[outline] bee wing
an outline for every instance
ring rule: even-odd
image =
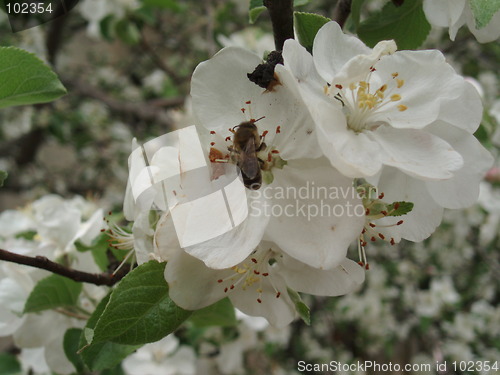
[[[245,146],[242,151],[242,155],[240,155],[241,159],[239,165],[242,172],[250,179],[254,178],[259,174],[260,167],[256,152],[255,141],[252,136],[247,142]]]

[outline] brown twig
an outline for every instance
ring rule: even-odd
[[[294,38],[293,21],[293,0],[264,0],[263,2],[264,6],[268,9],[271,19],[273,30],[276,51],[282,51],[285,40]]]
[[[96,274],[75,270],[54,262],[43,256],[37,256],[33,257],[21,255],[0,249],[0,260],[2,260],[46,270],[51,272],[68,278],[78,282],[83,282],[98,285],[103,285],[112,286],[122,279],[127,273],[129,269],[123,268],[114,275],[104,273],[100,274]]]
[[[351,11],[352,0],[339,0],[334,10],[333,20],[337,22],[341,27],[343,27]]]
[[[64,0],[56,5],[55,14],[62,14],[52,21],[50,23],[47,34],[46,44],[48,61],[54,66],[56,59],[56,55],[59,50],[61,46],[62,39],[64,35],[63,29],[65,24],[67,20],[68,14],[65,8]]]

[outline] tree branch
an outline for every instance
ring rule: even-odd
[[[293,0],[264,0],[263,2],[264,6],[268,9],[271,19],[273,30],[276,51],[282,51],[285,40],[294,38],[293,21]]]
[[[351,11],[352,0],[339,0],[334,10],[333,20],[334,20],[343,28],[344,25]]]
[[[51,272],[68,278],[78,282],[83,282],[98,285],[104,285],[111,286],[115,284],[123,278],[127,274],[128,270],[124,268],[118,271],[115,275],[103,273],[101,274],[94,274],[76,270],[69,268],[54,262],[43,256],[30,257],[14,253],[1,249],[0,250],[0,260],[2,260],[46,270]]]

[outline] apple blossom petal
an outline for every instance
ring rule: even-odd
[[[249,80],[246,74],[252,72],[261,61],[258,56],[244,49],[236,47],[229,47],[223,49],[210,59],[198,65],[193,74],[191,84],[191,95],[193,99],[193,109],[196,115],[206,128],[213,130],[218,130],[231,128],[248,119],[243,112],[238,110],[251,98],[258,98],[264,90]]]
[[[331,104],[327,105],[323,104],[315,107],[311,109],[313,117],[318,125],[317,134],[319,143],[324,154],[330,161],[332,165],[340,171],[343,175],[351,177],[370,176],[378,172],[382,166],[378,156],[380,153],[378,143],[374,141],[364,133],[356,133],[346,129],[346,120],[341,110]]]
[[[280,263],[281,273],[286,281],[287,286],[297,291],[314,295],[331,296],[337,296],[346,294],[353,291],[361,285],[365,278],[365,270],[357,263],[348,259],[344,259],[340,265],[335,268],[328,270],[320,270],[309,266],[290,257],[283,257],[282,265]]]
[[[190,246],[185,247],[185,251],[189,254],[203,261],[208,268],[221,269],[231,267],[243,261],[259,244],[264,234],[269,218],[258,214],[261,210],[262,205],[266,203],[261,193],[248,191],[249,210],[247,218],[240,224],[228,232],[209,240]],[[214,210],[214,215],[218,214]]]
[[[325,24],[318,32],[315,38],[313,48],[314,63],[318,72],[325,81],[331,83],[335,77],[349,60],[359,55],[368,55],[373,51],[356,37],[344,34],[338,23],[332,21]]]
[[[399,51],[390,56],[383,56],[377,64],[372,86],[386,83],[389,87],[388,92],[395,95],[400,95],[401,99],[385,103],[384,108],[374,115],[372,121],[385,122],[396,128],[411,128],[420,129],[431,123],[438,117],[441,103],[451,100],[455,100],[462,94],[464,81],[445,60],[441,52],[433,50],[425,51]],[[397,73],[397,78],[403,81],[401,87],[397,88],[397,81],[391,77]],[[458,106],[462,103],[457,101],[454,105]],[[402,104],[406,109],[400,110]]]
[[[229,47],[222,50],[211,59],[200,64],[196,69],[193,75],[191,93],[193,100],[193,107],[204,127],[232,136],[228,129],[236,126],[242,122],[259,119],[256,124],[261,135],[265,130],[269,133],[265,140],[267,145],[273,146],[286,158],[292,159],[304,156],[315,158],[320,156],[315,137],[310,135],[309,131],[314,131],[314,126],[306,108],[288,88],[279,83],[270,91],[265,90],[249,80],[247,74],[252,72],[261,61],[257,56],[243,49],[234,47]],[[281,129],[278,135],[278,125]]]
[[[454,209],[467,207],[473,204],[477,201],[479,194],[479,183],[493,163],[493,157],[480,143],[474,136],[463,130],[455,128],[443,123],[437,123],[430,126],[429,131],[444,139],[450,143],[454,149],[458,151],[464,159],[464,166],[459,170],[454,172],[454,176],[450,179],[442,181],[426,181],[426,185],[429,192],[435,201],[444,207]]]
[[[455,24],[459,19],[463,12],[466,5],[466,0],[424,0],[423,7],[424,12],[427,19],[431,24],[442,27],[449,27]]]
[[[177,251],[181,249],[175,230],[175,227],[170,212],[166,212],[158,221],[154,235],[153,245],[155,257],[156,257],[161,261],[168,261]],[[138,261],[144,262],[150,260],[149,255],[142,252],[140,256],[138,254]]]
[[[26,319],[21,327],[15,332],[13,336],[15,344],[19,347],[26,348],[35,348],[47,345],[49,343],[59,337],[59,333],[64,327],[69,328],[72,326],[72,320],[54,311],[43,311],[36,314],[26,314]]]
[[[483,108],[481,98],[476,88],[470,83],[464,80],[463,85],[463,92],[458,99],[442,103],[438,120],[444,121],[454,126],[467,131],[471,134],[475,132],[480,125],[483,115]]]
[[[272,273],[272,284],[267,277],[261,284],[255,284],[250,287],[247,293],[242,293],[234,292],[230,294],[230,299],[234,306],[246,314],[252,316],[261,316],[267,319],[271,325],[280,328],[285,326],[291,323],[295,317],[295,307],[287,292],[282,292],[278,299],[276,293],[276,289],[286,291],[286,285],[280,275]],[[256,290],[257,288],[261,289],[260,294]],[[259,295],[261,302],[256,301]]]
[[[283,54],[284,65],[277,65],[275,69],[276,74],[288,70],[295,78],[299,85],[309,85],[311,86],[310,90],[314,92],[318,90],[321,92],[324,85],[328,82],[322,78],[317,71],[311,54],[294,39],[289,39],[285,41],[282,56]]]
[[[387,41],[380,41],[373,49],[370,54],[366,54],[358,55],[349,60],[335,76],[333,81],[329,81],[333,84],[339,84],[348,86],[352,83],[356,83],[365,79],[366,73],[372,69],[382,56],[391,55],[396,52],[397,48],[396,43],[392,40]]]
[[[331,269],[341,263],[345,257],[349,244],[360,234],[364,221],[364,210],[352,185],[352,180],[343,176],[331,167],[305,160],[291,162],[282,169],[274,171],[274,177],[273,190],[267,191],[268,197],[272,193],[271,206],[266,207],[266,214],[271,216],[265,237],[272,241],[286,253],[309,266],[321,269]]]
[[[103,217],[104,217],[104,213],[102,209],[98,209],[100,210],[95,211],[93,215],[84,223],[80,227],[73,241],[80,240],[84,245],[89,246],[91,245],[93,240],[99,235],[102,228],[104,228]]]
[[[169,297],[179,306],[188,310],[197,310],[212,304],[226,296],[223,287],[216,281],[235,272],[230,270],[216,270],[206,267],[203,262],[180,250],[175,252],[171,258],[167,263],[165,270],[165,278],[169,286]]]
[[[465,11],[467,10],[468,6],[465,6],[464,10],[465,10],[457,21],[449,27],[449,34],[450,40],[454,41],[456,37],[458,30],[466,23],[467,19]]]
[[[304,158],[316,158],[322,156],[315,135],[315,128],[313,120],[310,115],[300,96],[294,93],[294,84],[289,82],[274,86],[273,91],[262,94],[259,101],[252,100],[252,109],[258,109],[259,116],[266,116],[257,122],[259,132],[265,131],[269,132],[264,141],[268,146],[273,146],[279,151],[282,158],[286,160]],[[279,133],[277,133],[279,125],[280,129]]]
[[[28,292],[19,284],[10,278],[5,278],[0,281],[0,336],[7,336],[12,334],[24,323],[24,317],[20,316],[24,308],[24,305],[28,296]]]
[[[465,16],[467,24],[471,32],[476,38],[478,42],[482,43],[486,43],[491,42],[499,38],[500,34],[500,11],[497,11],[493,16],[489,23],[484,27],[479,29],[476,27],[475,20],[473,16],[472,12],[469,7],[466,7]]]
[[[75,368],[73,364],[69,361],[65,353],[63,345],[63,338],[66,331],[62,329],[58,329],[59,336],[55,339],[48,343],[45,347],[45,360],[50,369],[54,372],[61,375],[67,375],[75,373]]]
[[[413,210],[409,213],[400,217],[388,217],[377,220],[377,225],[394,225],[381,232],[388,237],[393,237],[397,243],[402,238],[415,242],[419,242],[430,236],[441,222],[444,209],[436,203],[428,192],[424,181],[419,180],[405,174],[397,169],[389,167],[384,167],[379,181],[378,188],[381,193],[384,193],[384,200],[388,202],[405,201],[414,203]],[[395,223],[401,219],[404,221],[402,225],[394,226]]]
[[[409,129],[396,129],[386,126],[382,126],[370,133],[374,140],[379,144],[382,151],[381,158],[385,165],[392,166],[397,168],[412,176],[434,180],[440,180],[452,177],[454,172],[463,166],[463,157],[446,142],[440,138],[424,131]]]

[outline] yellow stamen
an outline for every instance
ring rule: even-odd
[[[398,105],[397,107],[399,111],[403,112],[403,111],[407,110],[408,107],[405,105]]]
[[[401,79],[397,79],[396,82],[397,80],[397,88],[400,88],[404,85],[405,81]]]
[[[393,94],[392,96],[391,94],[390,100],[393,101],[397,101],[401,100],[401,96],[398,94]]]

